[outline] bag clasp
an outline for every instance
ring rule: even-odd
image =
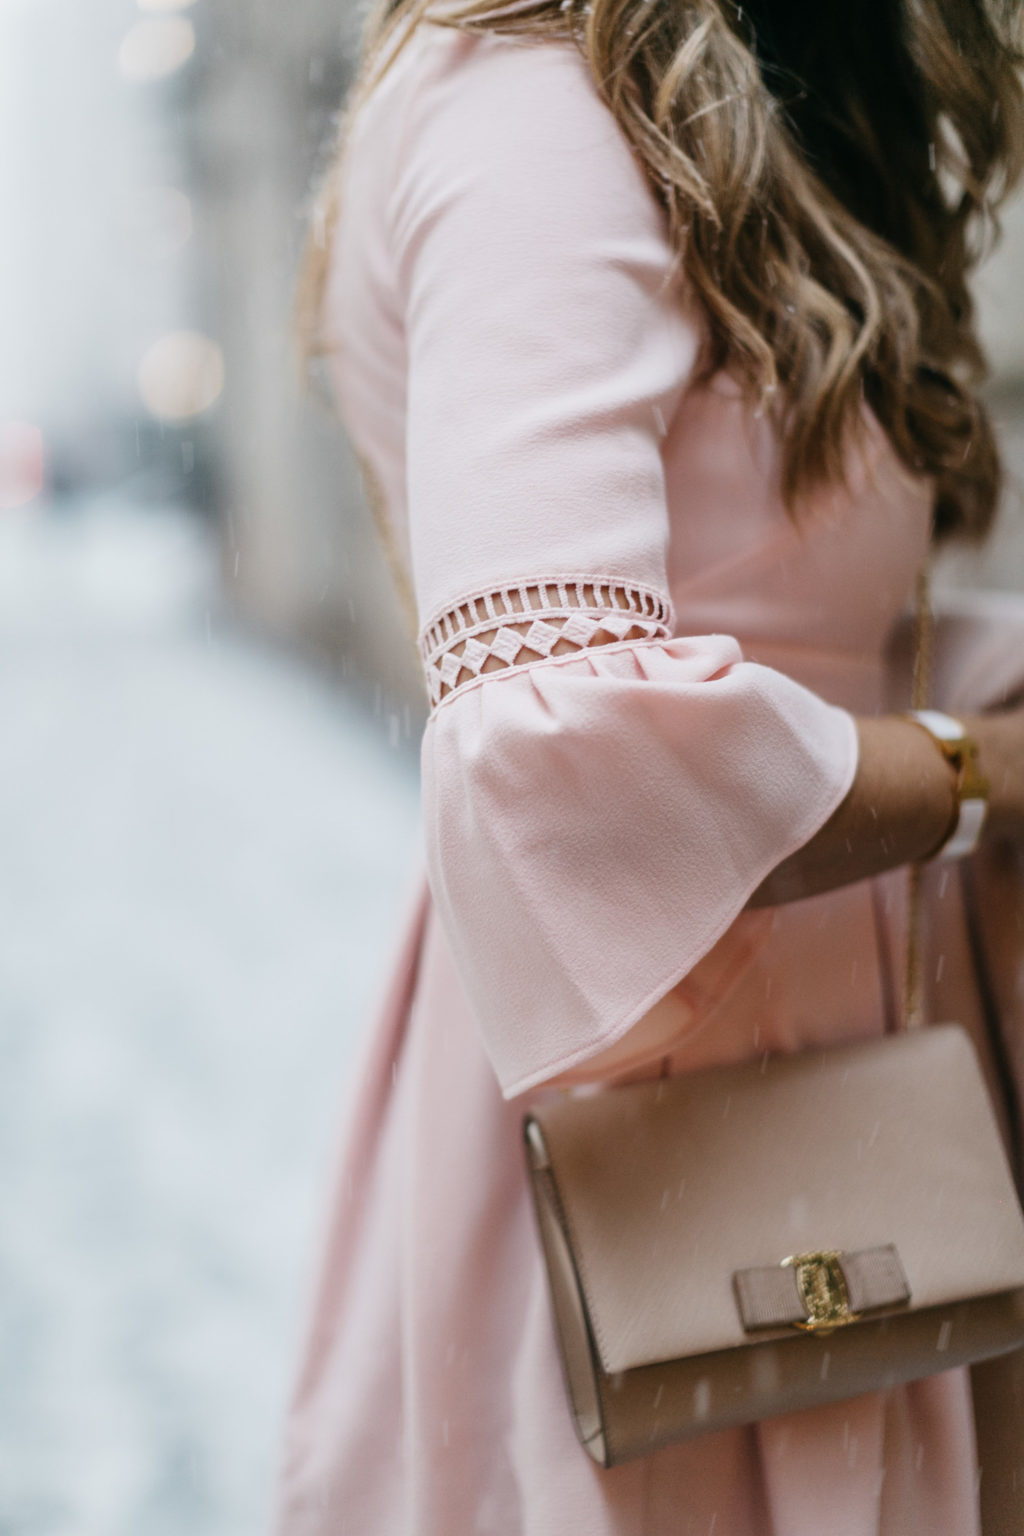
[[[821,1250],[789,1256],[782,1261],[782,1267],[795,1267],[798,1292],[808,1315],[803,1319],[794,1321],[794,1326],[803,1331],[826,1334],[858,1320],[859,1316],[851,1308],[839,1250]]]

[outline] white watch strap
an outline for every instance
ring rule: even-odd
[[[935,857],[940,860],[960,859],[974,852],[978,845],[986,818],[988,805],[986,800],[979,798],[964,798],[960,803],[959,818],[955,829],[943,847]]]
[[[952,744],[962,741],[966,734],[964,727],[960,721],[949,715],[935,709],[922,709],[910,711],[911,717],[940,741]]]
[[[966,793],[958,786],[958,818],[955,826],[940,850],[931,857],[937,861],[960,859],[972,853],[978,845],[985,822],[988,808],[987,795]],[[923,709],[909,712],[909,717],[921,726],[941,744],[954,748],[968,740],[967,732],[960,721],[938,710]]]

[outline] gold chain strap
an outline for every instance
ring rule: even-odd
[[[916,863],[910,866],[908,878],[908,918],[905,981],[902,1028],[906,1030],[919,1027],[924,1023],[923,951],[922,928],[922,864]],[[914,639],[911,691],[911,708],[915,710],[926,709],[929,701],[933,655],[934,617],[931,599],[931,560],[925,559],[918,573],[915,590]]]

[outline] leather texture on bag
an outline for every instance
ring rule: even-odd
[[[1000,1353],[1024,1342],[1024,1221],[974,1049],[960,1026],[947,1025],[856,1044],[705,1071],[535,1106],[526,1123],[534,1190],[572,1404],[582,1442],[606,1466],[689,1436],[894,1384]],[[733,1276],[811,1249],[867,1250],[893,1243],[910,1285],[910,1303],[886,1315],[871,1314],[824,1337],[786,1329],[747,1333],[738,1310]]]

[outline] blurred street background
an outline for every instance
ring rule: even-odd
[[[300,390],[289,310],[312,184],[350,74],[360,15],[342,0],[0,0],[0,884],[0,1536],[252,1536],[264,1528],[281,1416],[350,1067],[418,868],[416,758],[423,708],[416,666],[344,442],[326,410]],[[943,580],[1024,590],[1024,203],[978,285],[995,375],[991,391],[1014,473],[1001,526],[986,552],[948,560]]]

